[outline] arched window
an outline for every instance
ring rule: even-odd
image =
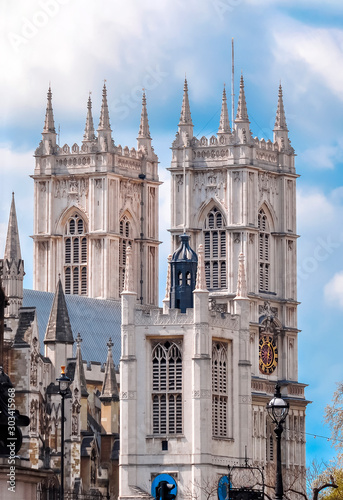
[[[214,342],[212,348],[212,428],[213,436],[218,437],[227,437],[228,433],[228,427],[227,423],[228,419],[228,369],[227,365],[228,361],[228,355],[227,344],[220,342]]]
[[[152,401],[153,423],[153,434],[164,435],[182,433],[182,361],[181,344],[169,340],[164,342],[159,342],[153,346],[152,353]]]
[[[217,208],[213,208],[208,214],[205,221],[204,230],[204,242],[205,268],[206,284],[208,289],[219,289],[227,287],[226,262],[226,232],[223,226],[223,217],[221,213]]]
[[[65,226],[64,237],[64,274],[65,292],[66,294],[83,295],[87,295],[87,238],[85,234],[85,225],[83,219],[75,212],[68,220]]]
[[[122,292],[124,285],[125,274],[126,258],[126,250],[129,245],[133,250],[132,242],[131,227],[130,222],[125,215],[120,221],[119,228],[120,232],[119,253],[119,291]]]
[[[270,291],[270,231],[267,216],[262,208],[259,210],[258,217],[259,241],[259,291]]]

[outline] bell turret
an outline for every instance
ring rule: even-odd
[[[196,253],[190,248],[189,243],[190,236],[184,233],[185,234],[180,235],[181,243],[173,255],[170,263],[171,277],[170,302],[170,308],[176,308],[180,309],[182,313],[185,313],[187,308],[193,308],[193,293],[196,283],[197,265],[198,259]]]

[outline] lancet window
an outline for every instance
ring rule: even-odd
[[[259,291],[270,291],[270,231],[267,216],[262,208],[259,210],[258,217],[259,241]]]
[[[228,437],[228,356],[228,349],[226,343],[219,342],[213,342],[212,351],[212,432],[214,437]]]
[[[64,276],[65,294],[83,295],[87,295],[87,248],[88,248],[86,232],[84,220],[75,212],[68,220],[65,226],[64,233]]]
[[[132,230],[130,222],[126,215],[120,220],[119,229],[120,236],[119,247],[119,291],[122,292],[124,285],[125,274],[126,258],[126,251],[128,246],[132,246]]]
[[[208,289],[219,289],[227,287],[226,253],[226,230],[225,232],[222,213],[218,209],[214,207],[208,214],[205,220],[204,231],[204,247],[206,284]]]
[[[181,434],[183,426],[182,403],[182,347],[181,342],[168,341],[160,342],[153,345],[152,354],[152,416],[153,434],[160,435],[170,435]]]

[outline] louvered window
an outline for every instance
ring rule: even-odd
[[[228,437],[228,369],[227,365],[228,361],[228,351],[226,343],[218,342],[214,342],[212,348],[212,432],[214,437]]]
[[[172,435],[182,433],[182,362],[181,343],[169,341],[154,343],[152,350],[152,410],[153,416],[152,420],[153,434],[162,435]]]
[[[204,240],[205,272],[206,282],[208,289],[219,289],[227,287],[226,264],[226,232],[223,228],[223,217],[217,208],[213,208],[208,214],[205,221]]]
[[[77,223],[78,229],[78,234],[83,234],[83,220],[79,218],[77,222],[79,223]]]
[[[74,238],[73,243],[73,262],[75,263],[79,263],[79,238]]]
[[[124,285],[125,274],[126,258],[126,253],[128,245],[133,249],[131,236],[131,232],[130,223],[127,217],[125,216],[120,220],[119,227],[120,236],[119,247],[119,291],[122,292]]]
[[[263,209],[260,209],[258,216],[259,240],[259,291],[270,291],[270,263],[269,259],[270,255],[270,233],[268,220],[266,215]]]
[[[274,462],[274,432],[272,426],[266,418],[266,459],[267,461]]]
[[[85,224],[83,220],[76,212],[72,217],[69,218],[65,226],[64,249],[65,249],[64,262],[64,271],[65,293],[68,294],[78,294],[87,295],[87,238],[85,234]]]
[[[66,238],[65,243],[65,263],[71,264],[71,240],[70,238]]]
[[[65,292],[66,294],[70,294],[71,292],[71,271],[70,267],[69,267],[65,269]]]
[[[221,288],[225,288],[226,284],[226,262],[224,261],[225,262],[221,262],[220,277],[220,286]]]
[[[73,294],[75,295],[79,294],[79,269],[78,267],[74,267],[73,270]]]
[[[81,241],[81,259],[82,263],[86,263],[87,261],[87,240],[84,236]]]
[[[274,437],[270,436],[269,443],[269,453],[270,461],[273,461],[274,459],[274,445],[273,438]]]
[[[83,267],[81,271],[81,295],[86,295],[87,293],[87,268],[85,267]]]

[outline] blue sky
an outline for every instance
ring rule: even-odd
[[[60,144],[81,143],[85,124],[88,93],[92,92],[94,123],[98,123],[103,79],[107,81],[109,108],[115,144],[135,146],[139,127],[142,87],[146,88],[151,135],[160,161],[161,195],[160,214],[161,264],[160,268],[161,296],[164,292],[166,261],[169,250],[169,181],[170,147],[177,129],[182,98],[183,81],[186,72],[195,135],[212,135],[218,128],[223,83],[231,93],[231,37],[235,39],[235,86],[238,91],[240,72],[244,75],[247,104],[253,135],[267,139],[272,137],[277,101],[278,84],[282,82],[287,121],[293,146],[297,152],[298,192],[298,258],[299,340],[299,381],[309,384],[306,395],[313,402],[308,408],[307,433],[328,437],[331,431],[323,425],[323,412],[335,389],[335,382],[343,379],[343,174],[343,3],[338,0],[319,1],[315,0],[147,0],[103,0],[99,2],[88,0],[2,0],[0,8],[1,71],[0,76],[0,252],[3,251],[12,191],[15,191],[22,250],[26,268],[25,287],[32,287],[32,258],[33,182],[29,177],[34,168],[33,153],[39,142],[44,120],[47,87],[51,81],[56,128],[60,125]],[[326,439],[307,435],[307,459],[330,459],[335,453]]]

